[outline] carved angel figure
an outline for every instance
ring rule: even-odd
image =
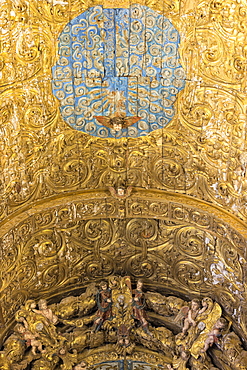
[[[33,309],[33,312],[43,315],[49,322],[55,325],[58,323],[58,317],[53,313],[51,309],[47,307],[47,301],[44,299],[42,299],[38,301],[39,310],[35,309]]]
[[[115,131],[119,131],[123,128],[126,128],[132,125],[140,120],[142,118],[135,116],[131,117],[127,117],[123,115],[119,114],[114,114],[116,115],[112,117],[102,116],[95,116],[93,117],[97,119],[97,121],[103,125],[112,129]]]
[[[207,320],[208,315],[210,314],[213,308],[214,304],[211,298],[208,297],[204,297],[202,301],[202,308],[200,309],[196,318],[196,326],[191,326],[189,330],[188,335],[186,338],[186,341],[189,346],[193,345],[192,344],[197,338],[201,332],[205,329],[205,325],[204,321]]]
[[[26,343],[27,347],[31,346],[32,348],[32,352],[35,356],[37,354],[36,350],[38,349],[40,353],[45,352],[42,347],[42,343],[41,342],[38,338],[39,338],[39,335],[35,335],[33,334],[21,324],[17,324],[16,327],[16,331],[21,334]]]
[[[223,318],[219,318],[213,327],[212,331],[209,332],[207,337],[205,341],[204,348],[200,351],[202,352],[206,352],[214,343],[218,343],[219,338],[222,334],[222,332],[226,326],[227,325],[227,321]]]
[[[132,191],[132,187],[130,186],[127,187],[127,188],[120,186],[115,189],[114,187],[109,187],[109,190],[111,194],[114,198],[121,199],[125,199],[130,196],[130,195]]]
[[[215,326],[217,321],[221,318],[222,310],[218,303],[214,302],[212,309],[211,307],[207,316],[206,314],[198,323],[197,326],[199,333],[194,339],[193,343],[191,347],[190,351],[193,357],[198,358],[201,354],[203,349],[205,349],[209,345],[212,340],[213,336],[214,326]],[[217,328],[217,332],[218,332],[219,328]],[[210,336],[210,339],[208,339],[208,336]],[[206,342],[207,340],[207,345],[205,344]],[[218,334],[216,333],[215,333],[216,336]],[[205,313],[207,312],[206,310]]]
[[[191,306],[190,308],[186,306],[181,309],[175,320],[175,322],[179,321],[183,316],[185,317],[184,319],[182,333],[180,336],[180,339],[182,339],[186,336],[188,331],[191,326],[196,326],[196,319],[199,313],[200,309],[200,301],[197,299],[193,299],[191,302]]]
[[[198,370],[214,369],[214,360],[217,356],[217,363],[229,363],[235,368],[240,370],[247,369],[247,352],[242,349],[240,340],[237,335],[225,334],[226,320],[221,317],[222,313],[221,307],[209,297],[203,298],[202,303],[195,299],[189,304],[177,297],[165,297],[161,293],[153,292],[143,293],[143,281],[138,279],[136,289],[132,290],[130,277],[110,276],[109,283],[101,280],[98,291],[90,290],[96,283],[78,297],[69,297],[55,306],[47,306],[46,300],[40,300],[38,310],[35,301],[29,300],[17,311],[14,332],[5,340],[0,357],[0,367],[4,370],[20,370],[24,369],[41,370],[86,370],[91,367],[81,359],[86,358],[91,365],[92,354],[97,354],[101,351],[112,351],[119,356],[133,354],[143,348],[143,352],[149,353],[153,356],[162,356],[162,363],[170,369],[185,370],[189,369]],[[175,337],[174,332],[178,332],[178,326],[175,321],[183,320],[182,332]],[[148,323],[146,299],[147,298],[150,322]],[[59,315],[59,327],[55,326]],[[221,346],[212,346],[219,341]],[[57,306],[56,314],[52,313]],[[163,311],[158,310],[164,305]],[[179,310],[179,314],[174,318]]]
[[[149,334],[150,334],[149,330],[148,329],[147,315],[145,309],[146,309],[146,305],[145,296],[142,290],[143,284],[142,280],[138,280],[136,289],[133,292],[133,298],[132,302],[133,310],[133,314],[134,318],[140,322],[142,327],[143,327],[143,330]]]
[[[94,323],[94,326],[93,331],[97,332],[101,327],[104,321],[112,318],[112,305],[111,290],[108,285],[108,282],[104,281],[101,281],[99,285],[99,291],[97,292],[96,299],[98,310],[96,314],[97,317]]]
[[[16,313],[16,321],[23,324],[26,329],[31,332],[34,336],[39,337],[39,339],[45,347],[49,346],[53,347],[59,345],[64,342],[65,338],[64,338],[57,333],[56,328],[53,323],[50,322],[43,314],[39,313],[39,310],[36,310],[36,304],[34,300],[29,300],[25,302],[25,306]]]

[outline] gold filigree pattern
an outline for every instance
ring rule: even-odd
[[[90,5],[75,1],[54,2],[40,1],[24,2],[17,0],[13,2],[1,2],[1,12],[4,31],[1,36],[1,112],[1,134],[3,138],[1,149],[1,191],[3,202],[1,206],[1,219],[23,206],[37,199],[42,199],[71,190],[101,186],[112,186],[119,178],[128,184],[176,191],[201,198],[225,207],[242,218],[246,219],[245,192],[245,113],[245,38],[244,17],[246,10],[244,1],[237,3],[228,1],[223,5],[213,1],[208,7],[204,2],[167,5],[147,4],[162,12],[175,23],[182,36],[180,52],[182,62],[186,68],[187,82],[185,90],[180,93],[177,106],[178,113],[168,129],[154,133],[147,139],[109,141],[94,139],[67,128],[61,120],[58,103],[51,93],[51,68],[57,57],[54,52],[59,32],[69,20]],[[178,17],[178,10],[184,12],[184,17]]]
[[[53,296],[84,286],[98,279],[114,274],[128,274],[136,278],[145,277],[150,285],[155,284],[168,290],[182,294],[211,295],[223,304],[227,313],[237,320],[242,321],[242,329],[245,333],[245,320],[242,313],[237,310],[241,299],[246,293],[244,269],[246,264],[245,257],[245,239],[227,224],[206,212],[201,213],[198,209],[174,202],[157,199],[145,199],[139,195],[139,199],[132,196],[126,199],[119,214],[119,203],[124,201],[105,196],[94,199],[73,201],[35,213],[18,224],[1,238],[1,254],[3,262],[1,270],[1,288],[3,316],[6,322],[28,297]],[[224,302],[229,295],[231,304]],[[132,209],[132,214],[126,211]],[[126,217],[121,217],[123,211]]]
[[[89,7],[99,5],[100,1],[88,2],[77,0],[2,0],[0,6],[1,33],[0,38],[0,218],[1,223],[0,274],[0,301],[6,326],[1,335],[2,340],[11,326],[15,313],[26,300],[43,296],[55,300],[71,291],[85,288],[89,283],[114,274],[130,274],[135,280],[143,276],[148,287],[155,286],[168,292],[177,292],[188,297],[211,295],[223,308],[225,314],[239,331],[243,340],[247,342],[246,265],[247,176],[246,135],[246,53],[247,49],[246,24],[247,4],[245,0],[213,0],[209,2],[198,0],[137,2],[163,14],[175,25],[181,37],[179,53],[186,76],[186,88],[179,93],[176,103],[176,115],[168,127],[137,139],[100,139],[72,130],[61,118],[58,101],[51,92],[52,69],[58,58],[58,36],[68,22]],[[238,339],[229,337],[225,339],[223,352],[229,353],[228,343],[240,345]],[[96,353],[91,355],[95,364],[104,361],[105,357]],[[123,196],[117,194],[118,187],[130,190]],[[232,366],[239,366],[236,353],[230,362]],[[152,364],[152,356],[146,352],[143,360]],[[104,7],[114,6],[114,0],[105,0]],[[197,370],[202,366],[194,360],[190,367]],[[121,7],[129,7],[129,2],[121,0]],[[110,351],[109,358],[114,362],[116,354]],[[138,360],[141,353],[135,352],[132,358]]]

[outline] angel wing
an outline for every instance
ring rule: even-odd
[[[212,331],[213,327],[218,319],[220,318],[222,314],[222,310],[219,304],[215,302],[211,312],[209,313],[207,317],[198,323],[198,325],[202,322],[204,323],[205,327],[204,329],[199,335],[192,345],[190,351],[192,356],[197,359],[200,355],[201,350],[204,348],[205,341],[209,333]]]
[[[107,127],[112,128],[111,121],[112,120],[108,117],[104,116],[94,116],[95,119],[101,124]]]
[[[111,117],[101,116],[94,116],[95,119],[101,124],[105,126],[110,128],[114,128],[114,124],[119,125],[120,125],[121,128],[125,128],[128,127],[132,125],[141,119],[141,118],[136,116],[130,117],[122,117],[118,115],[114,116],[116,117],[109,118]]]
[[[114,187],[109,187],[109,190],[111,194],[114,198],[121,199],[125,199],[130,196],[132,189],[132,187],[130,186],[128,187],[127,187],[123,195],[119,195]]]
[[[134,117],[128,117],[124,118],[124,123],[123,127],[126,128],[124,127],[128,127],[134,124],[140,120],[141,118],[137,116],[132,116]]]
[[[132,191],[132,186],[128,186],[130,187],[127,187],[126,191],[125,198],[129,197]]]
[[[117,197],[117,193],[114,187],[109,187],[109,190],[111,194],[113,197]]]
[[[175,323],[179,323],[180,321],[188,316],[189,308],[189,306],[183,306],[180,310],[176,317],[175,317],[174,321]]]

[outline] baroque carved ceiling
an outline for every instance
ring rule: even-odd
[[[94,282],[112,275],[130,276],[135,280],[143,277],[147,288],[163,294],[172,294],[188,300],[208,296],[217,301],[237,332],[247,342],[246,250],[247,190],[246,119],[247,89],[246,58],[247,48],[246,39],[247,5],[245,0],[192,0],[131,2],[120,0],[116,6],[113,0],[98,1],[68,0],[2,0],[0,6],[0,21],[2,26],[0,36],[0,192],[1,196],[0,211],[1,262],[0,283],[1,320],[5,327],[1,335],[2,341],[11,326],[16,312],[27,299],[47,298],[51,302],[57,302],[72,291],[78,292]],[[106,58],[98,61],[98,72],[87,66],[77,76],[69,77],[71,61],[63,50],[66,46],[66,24],[73,25],[73,42],[77,42],[76,18],[81,26],[86,19],[88,9],[99,9],[105,18],[107,9],[121,8],[128,19],[138,10],[162,20],[168,18],[171,31],[170,41],[177,53],[172,62],[177,66],[176,93],[170,91],[165,101],[159,94],[166,82],[161,68],[163,55],[151,60],[161,77],[151,79],[151,66],[141,78],[134,69],[138,63],[131,53],[129,70],[124,72],[119,67],[108,86],[104,78],[99,82],[100,73],[108,73],[107,61],[111,52],[104,45]],[[116,67],[125,65],[124,46],[125,26],[122,26],[121,40],[115,45],[117,58]],[[114,106],[115,113],[107,117],[106,108],[98,108],[103,96]],[[172,103],[173,107],[167,114],[165,125],[155,109]],[[101,49],[96,47],[89,56],[96,61]],[[71,93],[71,83],[85,91]],[[133,114],[136,100],[144,108]],[[76,113],[82,103],[77,96],[84,98],[83,113]],[[149,119],[145,115],[145,99],[151,103],[148,109]],[[110,95],[104,88],[115,85]],[[87,82],[82,81],[83,72],[87,73]],[[100,88],[103,95],[95,99]],[[101,35],[100,21],[96,32]],[[129,21],[133,30],[137,23]],[[167,63],[164,73],[169,73]],[[95,111],[88,113],[93,105]],[[73,110],[76,120],[70,115]],[[87,103],[90,94],[92,101]]]

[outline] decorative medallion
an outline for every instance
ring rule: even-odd
[[[165,127],[171,120],[175,113],[174,104],[178,92],[183,89],[185,82],[185,73],[180,63],[178,50],[179,42],[179,34],[170,21],[161,14],[145,6],[136,4],[127,9],[106,9],[101,6],[91,7],[68,23],[60,35],[59,40],[59,58],[57,64],[53,68],[53,93],[60,101],[60,109],[63,119],[73,128],[94,136],[118,138],[125,137],[137,137],[145,135],[154,130]]]

